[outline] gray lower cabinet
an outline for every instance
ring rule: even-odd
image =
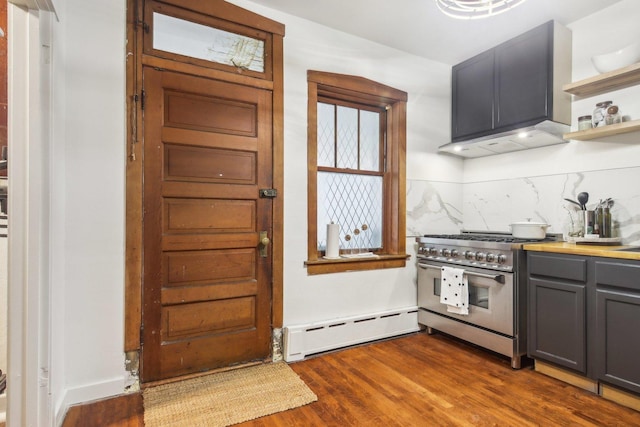
[[[529,357],[545,360],[576,371],[582,374],[587,374],[587,338],[586,333],[587,311],[587,259],[583,257],[552,255],[529,253],[528,324],[528,353]]]
[[[640,394],[640,261],[538,252],[528,252],[528,355],[572,370],[589,378]]]
[[[596,259],[595,264],[596,302],[596,368],[597,379],[604,382],[621,387],[640,394],[640,262]]]

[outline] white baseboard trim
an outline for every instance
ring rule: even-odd
[[[55,413],[55,426],[61,426],[67,412],[71,406],[78,404],[86,403],[111,397],[124,394],[125,392],[125,377],[123,376],[107,381],[86,385],[65,390],[64,395],[60,401],[61,402]]]
[[[301,360],[310,355],[322,352],[414,332],[420,329],[418,323],[417,306],[350,317],[335,319],[327,321],[301,325],[289,326],[285,328],[284,344],[285,352],[284,358],[288,362]]]

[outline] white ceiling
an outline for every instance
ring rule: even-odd
[[[511,38],[527,30],[550,20],[567,25],[622,0],[529,0],[513,9],[491,18],[472,20],[457,20],[444,15],[437,7],[434,0],[250,0],[255,3],[297,16],[392,47],[437,61],[453,65]]]

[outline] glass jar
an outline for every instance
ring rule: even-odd
[[[608,107],[612,105],[612,101],[603,101],[605,102],[600,102],[596,104],[596,108],[594,110],[592,119],[593,121],[593,127],[596,127],[605,125],[605,119],[607,112]]]
[[[622,122],[621,117],[618,106],[614,105],[612,105],[607,108],[607,113],[605,117],[605,124],[608,125],[614,124]]]
[[[592,116],[590,115],[586,115],[578,118],[578,130],[584,130],[592,128]]]

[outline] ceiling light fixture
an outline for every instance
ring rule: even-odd
[[[435,0],[438,7],[443,13],[451,17],[462,19],[475,19],[493,16],[511,9],[524,2],[526,0]]]

